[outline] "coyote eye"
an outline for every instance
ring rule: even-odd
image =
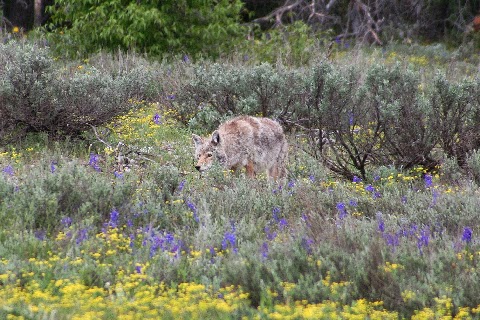
[[[209,158],[213,156],[213,154],[211,153],[207,153],[207,157]]]

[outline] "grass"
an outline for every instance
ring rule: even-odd
[[[366,182],[356,177],[352,182],[339,179],[303,151],[301,139],[291,136],[288,182],[284,185],[273,184],[264,177],[254,180],[246,178],[244,173],[234,175],[217,166],[202,177],[193,168],[193,144],[190,130],[176,121],[179,115],[161,105],[131,100],[133,111],[92,132],[86,132],[83,140],[54,142],[39,133],[0,151],[0,317],[8,319],[111,319],[178,318],[341,319],[435,319],[440,318],[471,319],[480,317],[479,274],[480,250],[478,216],[480,201],[478,186],[459,171],[455,174],[441,167],[430,173],[420,166],[406,172],[388,166],[376,168],[372,181]],[[425,67],[426,54],[408,58],[419,68]]]

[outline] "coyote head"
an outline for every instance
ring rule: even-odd
[[[198,171],[202,172],[207,170],[211,167],[213,163],[215,158],[217,158],[217,148],[220,141],[220,137],[218,131],[215,131],[210,138],[203,138],[197,135],[193,134],[192,136],[195,146],[195,156],[196,162],[195,167]]]

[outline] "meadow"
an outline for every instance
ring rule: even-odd
[[[54,123],[47,123],[44,110],[31,101],[14,129],[4,123],[0,163],[0,317],[7,319],[444,319],[480,319],[480,291],[479,190],[480,157],[475,150],[469,150],[466,158],[448,152],[448,146],[462,147],[461,136],[467,129],[452,133],[459,140],[436,139],[428,151],[436,166],[390,162],[395,155],[381,156],[384,130],[373,145],[369,142],[377,135],[367,128],[373,119],[354,124],[348,116],[346,133],[354,135],[350,144],[339,145],[341,136],[329,137],[324,149],[318,150],[318,141],[292,126],[286,130],[290,144],[287,182],[274,184],[263,176],[250,180],[242,173],[233,174],[216,165],[204,176],[194,170],[192,132],[205,134],[236,112],[262,114],[255,107],[260,102],[238,91],[228,96],[238,101],[231,109],[222,95],[243,83],[241,71],[263,73],[275,80],[292,56],[276,56],[276,62],[266,65],[240,55],[223,62],[223,67],[208,61],[191,62],[183,56],[168,62],[149,62],[135,55],[98,55],[82,61],[61,61],[36,47],[2,48],[2,53],[17,51],[18,66],[29,65],[32,56],[40,56],[34,68],[45,65],[44,72],[29,72],[43,88],[56,78],[63,79],[39,98],[33,89],[32,101],[42,100],[37,105],[54,105],[60,115]],[[479,56],[437,47],[400,46],[381,49],[346,48],[343,44],[332,53],[331,79],[342,79],[341,66],[396,66],[400,71],[413,70],[420,80],[413,83],[422,95],[439,69],[444,71],[447,79],[479,86]],[[339,157],[355,146],[370,146],[377,156],[358,166]],[[324,50],[302,67],[292,66],[285,68],[303,74],[328,60]],[[321,151],[347,170],[335,172],[317,155]],[[2,88],[3,105],[18,103]],[[275,116],[280,102],[261,105]],[[62,82],[76,85],[57,94]],[[137,82],[146,90],[145,96],[138,95]],[[51,128],[62,124],[67,136]],[[66,109],[77,104],[88,109]],[[108,119],[105,112],[119,112]],[[68,92],[81,96],[76,101]],[[128,71],[122,79],[120,69]]]

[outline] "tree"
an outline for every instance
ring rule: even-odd
[[[229,49],[243,33],[243,28],[240,24],[240,13],[243,7],[241,0],[155,0],[147,1],[125,0],[102,0],[93,2],[89,0],[56,0],[55,6],[49,8],[52,15],[52,23],[50,27],[55,31],[54,35],[60,42],[62,51],[75,55],[83,55],[103,49],[114,51],[120,49],[127,50],[132,48],[155,55],[167,53],[178,53],[201,54],[216,56]]]

